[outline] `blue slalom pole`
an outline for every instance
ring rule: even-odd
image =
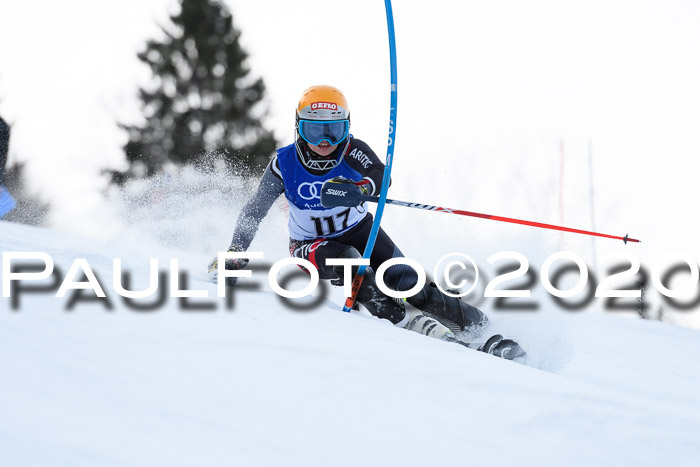
[[[391,94],[390,118],[387,153],[385,166],[376,213],[363,255],[364,260],[370,258],[378,235],[381,221],[387,197],[391,174],[395,142],[397,105],[397,74],[395,37],[392,7],[390,0],[385,0],[385,4],[389,41],[391,79],[390,96]],[[351,296],[347,298],[343,309],[346,313],[351,311],[355,302],[366,271],[367,266],[361,264],[353,281]]]

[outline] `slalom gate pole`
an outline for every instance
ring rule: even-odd
[[[437,212],[480,218],[541,228],[575,233],[612,239],[623,240],[625,244],[629,242],[641,243],[641,240],[630,238],[627,234],[623,237],[610,235],[601,233],[566,227],[543,223],[492,215],[462,210],[448,208],[436,206],[389,199],[373,196],[363,195],[360,200],[365,201],[389,204]]]
[[[391,99],[387,154],[380,195],[376,200],[378,204],[369,237],[363,255],[363,259],[370,259],[377,237],[387,197],[392,167],[395,142],[397,107],[397,74],[395,37],[393,16],[391,0],[385,0],[385,4],[389,43],[391,78],[391,86],[390,91]],[[343,308],[344,312],[351,312],[364,278],[367,266],[361,264],[353,280],[351,296],[347,298]]]

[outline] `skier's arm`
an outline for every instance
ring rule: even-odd
[[[281,173],[275,156],[268,165],[260,181],[257,191],[244,207],[238,219],[229,251],[246,251],[250,245],[257,231],[259,225],[276,199],[284,192],[284,184],[281,177]],[[236,270],[244,268],[248,263],[248,259],[244,258],[226,259],[225,270]],[[214,281],[218,281],[218,256],[208,265],[208,271]],[[231,287],[236,283],[237,277],[226,277],[226,284]]]
[[[275,156],[268,165],[261,179],[260,183],[256,192],[244,207],[238,219],[231,243],[231,248],[237,251],[245,251],[251,243],[256,233],[260,223],[267,213],[274,202],[284,191],[284,186],[277,162],[277,158]]]
[[[348,165],[353,169],[362,174],[363,180],[367,180],[369,184],[368,190],[370,195],[378,195],[381,188],[385,166],[371,148],[364,141],[354,138],[351,141],[352,146],[345,159]]]

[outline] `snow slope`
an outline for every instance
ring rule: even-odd
[[[96,240],[4,222],[0,224],[1,251],[40,251],[49,253],[64,276],[75,258],[85,258],[94,270],[112,305],[111,311],[101,302],[81,300],[66,310],[71,293],[61,300],[52,293],[22,293],[17,310],[6,297],[0,303],[0,466],[162,466],[220,465],[253,466],[461,465],[578,466],[603,465],[696,465],[700,455],[700,334],[694,330],[658,323],[624,318],[607,313],[492,316],[496,325],[510,330],[531,353],[526,366],[408,332],[363,314],[344,314],[331,304],[340,302],[332,295],[309,312],[291,310],[258,279],[262,291],[236,290],[233,310],[214,297],[217,289],[199,272],[209,257],[199,253],[177,255],[171,250],[152,252],[165,268],[167,258],[179,256],[181,267],[192,271],[188,287],[209,292],[211,310],[189,310],[174,298],[150,311],[130,310],[112,288],[112,258],[120,258],[133,275],[134,289],[146,288],[148,260],[137,241],[120,242]]]

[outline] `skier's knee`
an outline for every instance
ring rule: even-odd
[[[387,268],[383,277],[385,283],[391,290],[408,290],[413,288],[418,282],[418,275],[412,267],[406,264],[399,263]],[[397,247],[394,247],[394,252],[392,258],[404,257],[403,255]]]
[[[356,248],[351,246],[347,246],[340,254],[338,257],[341,258],[358,258],[362,257],[362,256]]]
[[[333,271],[337,278],[331,280],[331,284],[339,286],[344,286],[344,276],[345,266],[341,265],[336,265],[331,267]],[[362,256],[357,249],[351,246],[347,246],[338,256],[338,258],[347,259],[352,259],[361,258]],[[360,266],[352,266],[352,270],[351,277],[355,276],[359,267]]]

